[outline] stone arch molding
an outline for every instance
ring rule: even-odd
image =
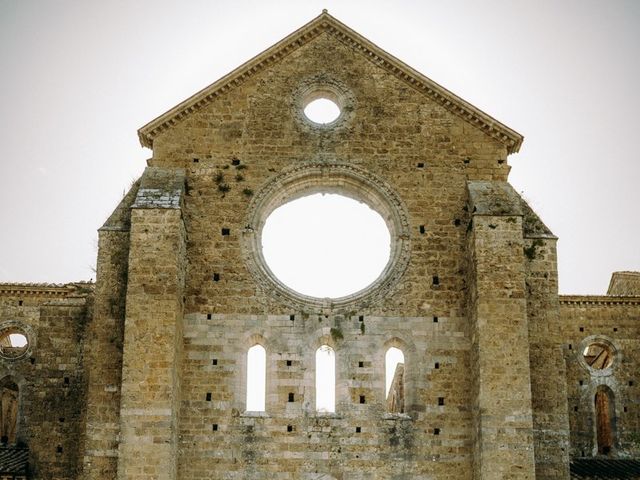
[[[320,132],[328,130],[333,130],[345,128],[352,119],[355,108],[356,98],[348,87],[340,81],[326,74],[321,74],[316,76],[303,80],[298,87],[293,93],[293,114],[299,123],[309,132]],[[340,110],[340,113],[334,121],[326,124],[319,124],[312,121],[305,116],[304,109],[310,101],[318,98],[326,98],[334,102]]]
[[[30,357],[36,347],[37,340],[35,332],[31,326],[19,320],[9,320],[4,322],[0,323],[0,335],[6,332],[19,333],[25,335],[27,339],[27,347],[19,355],[7,357],[0,353],[0,358],[10,361],[24,360]]]
[[[615,368],[622,360],[622,352],[611,337],[603,335],[592,335],[585,338],[579,343],[577,352],[579,365],[588,372],[593,377],[608,377],[612,375]],[[601,369],[595,369],[588,365],[584,359],[583,352],[589,344],[601,344],[607,347],[613,356],[612,363],[607,368]]]
[[[406,270],[410,255],[410,227],[406,207],[396,192],[384,181],[365,169],[341,162],[320,160],[297,164],[272,177],[254,196],[249,206],[242,241],[242,252],[244,260],[255,281],[270,297],[296,309],[335,312],[365,308],[386,298],[396,286]],[[269,269],[262,254],[261,239],[262,230],[269,214],[282,205],[291,201],[315,193],[336,193],[365,203],[380,214],[386,223],[391,235],[390,258],[383,271],[373,283],[359,291],[347,296],[336,298],[317,298],[301,294],[284,285]]]

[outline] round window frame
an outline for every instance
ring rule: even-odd
[[[348,88],[339,81],[324,75],[303,80],[293,95],[294,101],[293,103],[294,115],[305,128],[312,132],[323,132],[329,130],[337,130],[344,126],[351,118],[354,110],[355,98]],[[325,98],[335,103],[341,112],[333,121],[326,123],[319,123],[312,120],[307,116],[304,110],[311,102],[321,98]]]
[[[256,281],[268,295],[292,307],[305,311],[312,309],[323,312],[362,309],[383,299],[395,288],[408,265],[410,252],[410,229],[407,210],[400,198],[388,184],[369,172],[353,165],[339,162],[318,161],[299,164],[275,176],[254,195],[250,204],[241,245],[245,263]],[[390,252],[389,259],[380,275],[369,285],[349,295],[333,298],[323,298],[304,295],[292,289],[276,277],[267,264],[263,255],[261,242],[262,232],[266,219],[276,209],[288,202],[316,193],[335,193],[364,203],[381,215],[390,231]]]
[[[621,361],[621,353],[614,343],[613,340],[608,337],[600,335],[593,335],[587,337],[580,342],[578,350],[578,357],[580,365],[590,373],[593,377],[604,377],[612,375],[614,367]],[[597,369],[590,366],[584,358],[584,349],[593,344],[601,344],[610,349],[612,357],[612,362],[608,367],[601,369]]]
[[[19,355],[13,356],[5,355],[0,347],[0,358],[9,361],[16,361],[23,360],[31,356],[36,344],[36,337],[31,327],[18,320],[11,320],[0,323],[0,338],[6,334],[18,333],[25,336],[27,340],[27,346]]]

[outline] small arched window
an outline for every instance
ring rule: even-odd
[[[614,436],[613,423],[615,414],[615,410],[613,393],[609,387],[603,386],[599,386],[595,396],[595,419],[598,454],[605,455],[609,455],[613,449],[614,443]]]
[[[395,347],[392,347],[387,350],[385,357],[385,390],[387,407],[387,411],[391,413],[404,413],[404,382],[405,374],[404,365],[405,363],[403,351]]]
[[[335,412],[335,352],[329,345],[323,345],[316,350],[316,412],[326,412],[331,413]]]
[[[0,443],[4,445],[17,443],[16,442],[18,411],[19,391],[18,386],[11,377],[6,377],[0,381]]]
[[[256,344],[248,350],[247,357],[246,411],[264,412],[266,400],[266,350],[262,345]]]

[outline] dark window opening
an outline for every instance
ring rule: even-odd
[[[356,433],[361,433],[361,427],[357,426],[359,427],[356,427]]]
[[[218,359],[212,359],[212,365],[218,365]]]
[[[212,314],[210,313],[207,314],[207,319],[210,320],[212,319]]]
[[[419,228],[420,233],[423,234],[426,232],[426,229],[424,225],[420,225]]]
[[[19,393],[19,386],[13,381],[11,377],[6,377],[0,381],[0,440],[3,445],[16,443]]]
[[[293,432],[294,429],[292,425],[287,425],[287,432]]]
[[[218,282],[220,279],[220,274],[218,273],[214,273],[213,276],[213,281]]]
[[[221,230],[221,234],[224,236],[229,236],[230,234],[230,229],[228,228],[222,228]]]
[[[366,402],[366,397],[364,395],[360,395],[359,398],[359,403],[361,404],[365,404]]]
[[[418,164],[417,162],[417,168],[424,168],[424,164],[423,162],[419,162]]]
[[[440,366],[439,362],[436,362],[434,366],[435,369],[439,369],[440,367]]]
[[[594,399],[595,403],[596,425],[596,431],[598,454],[607,455],[611,453],[614,443],[613,421],[614,413],[613,397],[612,393],[608,387],[599,387]]]
[[[207,392],[206,395],[206,401],[211,401],[212,397],[212,396],[211,392]]]
[[[438,400],[438,404],[439,406],[443,406],[445,404],[445,400],[444,397],[439,397]]]
[[[437,276],[433,276],[433,285],[439,285],[439,277]]]
[[[218,424],[212,424],[212,431],[217,431],[218,429]]]
[[[294,321],[295,319],[295,315],[293,314],[292,313],[289,317],[290,321]]]
[[[286,360],[286,366],[288,367],[292,366],[292,361],[290,360]]]
[[[358,363],[358,367],[361,368],[365,367],[364,366],[364,362],[363,361],[359,361]]]
[[[440,430],[439,428],[435,428],[433,432],[434,435],[438,435],[440,434]]]
[[[293,402],[295,401],[295,397],[294,393],[289,392],[291,393],[288,394],[288,402]]]

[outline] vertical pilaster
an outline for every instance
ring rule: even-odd
[[[177,467],[177,440],[180,393],[180,369],[182,353],[182,340],[183,296],[185,269],[185,233],[180,203],[184,174],[147,167],[131,216],[131,228],[122,379],[122,393],[120,417],[121,433],[118,467],[118,479],[175,479]]]
[[[471,187],[474,213],[468,246],[472,273],[469,311],[471,320],[472,360],[475,389],[474,409],[475,427],[474,479],[535,479],[535,472],[529,354],[529,343],[524,266],[522,216],[517,197],[506,184],[496,186],[485,181],[475,196]]]
[[[99,244],[96,281],[94,315],[88,326],[85,354],[88,381],[87,388],[87,406],[84,441],[83,478],[87,480],[115,479],[117,466],[117,452],[119,429],[120,399],[120,387],[122,364],[122,353],[124,322],[128,245],[129,231],[108,230],[102,229],[99,233]]]
[[[475,372],[477,384],[476,410],[477,452],[475,478],[484,480],[495,479],[535,479],[535,473],[532,425],[532,410],[530,384],[528,331],[526,309],[521,216],[474,216],[472,254],[475,265],[475,323],[472,341],[476,357]]]
[[[538,480],[569,480],[569,424],[567,400],[566,367],[562,349],[563,337],[561,333],[559,315],[556,240],[550,233],[525,238],[525,257],[527,289],[527,308],[529,320],[530,355],[536,473]],[[525,235],[528,228],[525,224]],[[552,374],[553,380],[549,380]]]

